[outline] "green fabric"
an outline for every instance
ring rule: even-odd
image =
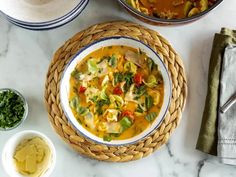
[[[224,50],[227,45],[230,44],[236,44],[236,31],[225,28],[222,28],[220,34],[215,34],[212,50],[211,55],[209,67],[208,82],[208,89],[206,98],[204,111],[203,114],[201,127],[196,147],[199,150],[212,155],[217,155],[217,139],[218,117],[217,118],[218,111],[218,103],[220,76],[222,60],[224,54]]]

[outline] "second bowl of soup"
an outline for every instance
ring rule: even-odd
[[[210,12],[212,10],[220,4],[223,0],[118,0],[123,7],[135,17],[145,22],[156,25],[178,25],[192,22],[199,19]]]
[[[171,94],[171,82],[166,67],[158,55],[150,47],[135,39],[124,37],[109,37],[91,44],[80,51],[71,61],[66,68],[61,81],[60,96],[63,110],[71,123],[82,135],[98,143],[110,145],[121,145],[134,143],[144,138],[157,128],[163,120],[169,105]]]

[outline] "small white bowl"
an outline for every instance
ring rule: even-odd
[[[104,38],[100,40],[86,46],[76,54],[74,58],[68,63],[62,76],[60,88],[60,97],[63,111],[72,125],[78,130],[78,132],[87,138],[99,144],[103,144],[113,146],[120,146],[129,144],[133,144],[138,141],[139,141],[152,133],[155,129],[159,127],[165,116],[168,109],[172,93],[172,86],[168,71],[164,63],[156,52],[150,47],[139,40],[127,37],[119,36]],[[101,138],[98,137],[91,133],[81,126],[74,116],[71,109],[69,105],[69,98],[70,84],[69,82],[71,74],[78,63],[83,59],[89,54],[98,49],[108,46],[112,46],[113,45],[119,45],[128,46],[134,48],[139,48],[149,56],[158,66],[161,73],[163,77],[164,83],[164,99],[162,107],[158,116],[154,121],[151,126],[141,133],[129,139],[121,140],[113,140],[110,142],[106,142]]]
[[[22,175],[16,170],[13,158],[15,151],[16,148],[23,140],[28,139],[35,137],[39,137],[43,139],[48,145],[51,151],[52,155],[51,162],[48,168],[48,170],[40,177],[49,177],[52,172],[54,169],[56,161],[56,151],[54,146],[50,139],[45,135],[39,132],[31,130],[27,130],[18,133],[14,135],[8,140],[3,149],[2,156],[2,162],[4,169],[9,176],[12,177],[24,177],[26,176]]]

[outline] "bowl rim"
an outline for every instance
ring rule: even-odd
[[[14,126],[9,128],[4,128],[0,127],[0,131],[9,131],[14,129],[21,125],[26,119],[28,115],[29,107],[28,109],[28,104],[26,98],[18,91],[14,89],[10,88],[1,88],[0,91],[0,93],[6,91],[11,91],[18,95],[21,99],[23,101],[24,107],[25,110],[21,120]]]
[[[123,36],[113,36],[109,37],[106,37],[95,41],[87,45],[79,50],[70,60],[64,69],[64,70],[61,76],[60,85],[60,93],[59,91],[60,97],[60,104],[62,108],[63,112],[67,118],[68,121],[78,133],[87,139],[98,144],[105,145],[111,147],[116,147],[120,146],[131,145],[143,140],[147,137],[151,135],[153,132],[155,130],[160,126],[164,119],[169,109],[171,99],[172,95],[172,81],[169,74],[167,67],[166,67],[164,62],[160,57],[158,53],[153,50],[150,46],[141,41],[131,37]],[[159,118],[161,119],[160,122],[154,127],[152,128],[154,129],[139,139],[130,142],[117,144],[112,144],[112,140],[111,142],[101,141],[101,142],[94,139],[84,133],[77,128],[70,119],[68,114],[65,108],[63,103],[61,102],[62,98],[62,92],[63,82],[62,82],[64,78],[68,68],[73,61],[85,50],[100,42],[101,42],[112,39],[119,39],[124,38],[129,40],[133,40],[140,43],[142,45],[143,45],[151,50],[162,64],[163,66],[163,68],[167,74],[167,78],[169,85],[170,86],[168,91],[169,93],[169,97],[167,101],[166,111],[165,109],[162,117]]]
[[[57,23],[52,24],[43,26],[36,26],[26,25],[20,24],[16,22],[11,19],[9,19],[6,15],[6,19],[11,23],[15,25],[24,29],[35,31],[42,31],[55,29],[65,25],[71,22],[72,21],[82,13],[87,6],[89,1],[90,0],[87,0],[83,7],[82,8],[80,7],[82,9],[77,9],[77,11],[73,14],[67,18],[64,19]],[[4,13],[3,15],[5,15]]]
[[[16,21],[15,22],[23,25],[32,26],[45,26],[54,24],[66,19],[67,18],[68,18],[74,14],[84,3],[87,3],[85,2],[90,0],[81,0],[79,3],[68,12],[62,16],[55,19],[50,20],[41,22],[37,22],[27,21],[20,20],[10,16],[4,12],[2,11],[0,9],[0,12],[2,12],[2,14],[12,21]]]
[[[153,17],[145,14],[139,11],[131,6],[124,0],[118,0],[120,3],[121,4],[131,12],[136,15],[141,17],[149,21],[154,22],[167,23],[167,24],[169,23],[180,24],[193,21],[205,15],[210,12],[210,11],[214,9],[220,4],[224,1],[222,0],[217,0],[217,2],[211,6],[211,7],[206,10],[195,15],[191,17],[187,17],[179,19],[168,19]]]
[[[10,175],[9,171],[9,167],[5,164],[5,158],[9,144],[10,143],[14,140],[16,141],[19,140],[19,142],[25,139],[30,139],[25,137],[25,136],[30,135],[32,135],[32,137],[39,137],[43,139],[49,147],[51,151],[52,155],[51,161],[52,159],[52,161],[50,165],[43,175],[41,176],[44,177],[49,177],[49,176],[53,171],[56,165],[56,158],[57,160],[56,154],[56,150],[54,145],[50,138],[43,133],[40,132],[35,130],[23,130],[11,136],[6,142],[3,148],[1,157],[3,168],[8,175]],[[19,172],[18,175],[23,177]],[[15,149],[17,146],[16,144]]]

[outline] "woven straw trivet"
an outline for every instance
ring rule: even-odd
[[[45,101],[50,121],[55,130],[63,139],[66,142],[74,149],[84,155],[95,159],[104,161],[121,162],[135,160],[142,158],[149,155],[166,143],[174,129],[177,127],[180,121],[182,112],[185,105],[187,93],[186,77],[183,64],[180,56],[176,53],[167,40],[163,38],[160,34],[152,30],[146,28],[140,25],[124,21],[117,21],[115,22],[109,22],[95,25],[78,33],[70,39],[61,47],[57,51],[54,55],[49,68],[45,88]],[[112,36],[128,36],[142,41],[152,47],[160,56],[166,65],[172,80],[172,97],[169,109],[165,118],[160,127],[149,136],[143,140],[135,144],[121,147],[111,147],[103,145],[99,145],[86,139],[78,133],[73,128],[69,123],[61,108],[59,92],[61,75],[66,65],[75,54],[83,47],[99,39]]]

